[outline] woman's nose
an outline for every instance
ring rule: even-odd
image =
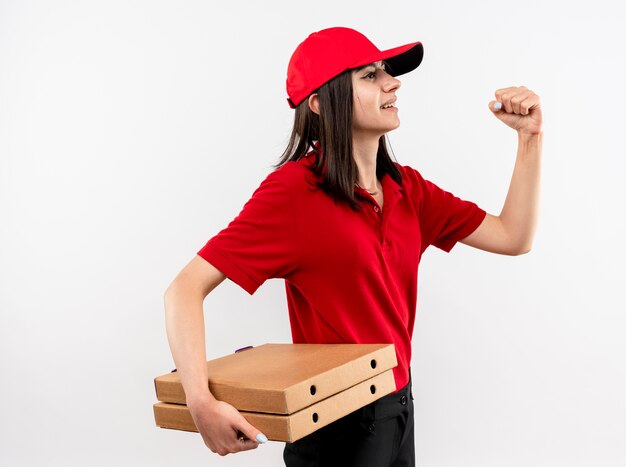
[[[401,84],[400,80],[388,74],[384,82],[384,88],[385,92],[388,92],[400,88]]]

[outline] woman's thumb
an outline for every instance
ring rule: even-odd
[[[497,101],[491,101],[489,104],[489,108],[494,112],[500,111],[502,108],[502,103]]]
[[[255,440],[260,443],[265,443],[269,440],[266,436],[253,426],[242,416],[242,420],[243,419],[238,428],[238,430],[242,432],[247,438],[251,440]]]

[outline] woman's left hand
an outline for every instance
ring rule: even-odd
[[[542,133],[542,115],[539,96],[524,86],[510,87],[499,89],[495,92],[496,101],[489,101],[489,107],[493,114],[507,125],[516,130],[521,134],[528,135],[536,135]],[[497,109],[493,106],[498,102],[502,104],[501,109]]]

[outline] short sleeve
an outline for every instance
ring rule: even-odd
[[[273,172],[264,180],[245,204],[237,217],[225,228],[207,242],[197,254],[203,258],[252,295],[266,279],[286,276],[296,268],[299,257],[299,250],[294,201],[290,195],[289,187]]]
[[[451,193],[440,188],[433,183],[419,176],[422,187],[422,203],[420,211],[420,222],[422,238],[422,252],[431,244],[449,253],[457,242],[471,234],[482,222],[486,215],[485,211],[472,202],[461,199]]]

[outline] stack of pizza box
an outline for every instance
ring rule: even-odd
[[[260,346],[243,349],[232,354],[207,362],[209,389],[215,398],[233,405],[251,424],[265,434],[269,440],[293,442],[374,401],[396,390],[393,369],[397,364],[394,344],[265,344]],[[188,431],[198,431],[186,405],[185,394],[178,374],[175,370],[170,373],[154,378],[158,403],[154,404],[155,424],[160,427]]]

